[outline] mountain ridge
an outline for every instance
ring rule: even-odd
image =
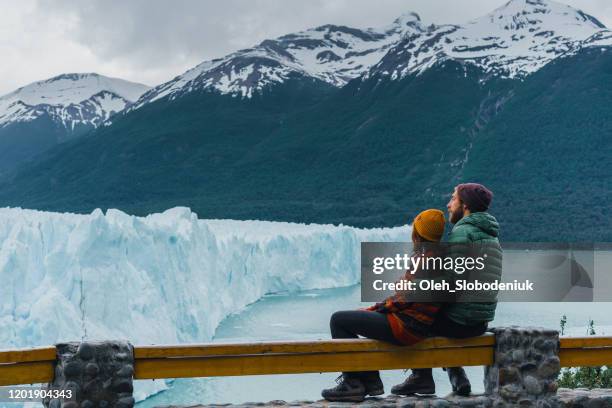
[[[90,125],[96,127],[138,99],[149,87],[145,85],[116,78],[107,77],[95,73],[63,74],[47,79],[34,82],[19,88],[12,92],[0,97],[0,128],[15,122],[28,122],[46,114],[68,130],[72,130],[81,125]]]
[[[405,13],[388,26],[377,29],[372,28],[360,29],[330,24],[264,41],[257,46],[232,53],[218,59],[204,62],[171,80],[148,91],[131,109],[136,109],[146,104],[167,96],[174,98],[197,89],[211,89],[223,94],[249,98],[256,92],[285,80],[289,72],[320,80],[341,88],[352,79],[383,75],[395,79],[414,73],[419,74],[434,65],[452,59],[481,66],[487,74],[508,78],[525,77],[557,58],[575,53],[583,47],[612,45],[612,33],[596,18],[564,4],[549,0],[511,0],[502,6],[483,16],[463,24],[428,25],[414,12]]]
[[[214,89],[220,93],[251,97],[254,92],[261,91],[267,86],[287,79],[290,74],[296,74],[325,82],[338,87],[344,86],[347,82],[361,75],[406,33],[424,31],[420,18],[417,13],[404,13],[388,26],[377,29],[372,28],[360,29],[330,24],[295,33],[286,34],[275,39],[267,39],[254,47],[240,50],[218,59],[206,61],[165,83],[161,84],[144,94],[134,106],[135,109],[145,104],[167,96],[173,97],[196,89]]]

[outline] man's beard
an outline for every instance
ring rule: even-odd
[[[454,224],[456,223],[463,218],[464,214],[463,208],[461,207],[455,211],[450,213],[450,223]]]

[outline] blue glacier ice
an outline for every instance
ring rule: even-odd
[[[269,293],[350,286],[359,282],[360,241],[404,241],[410,238],[410,226],[382,229],[360,229],[344,226],[255,221],[203,220],[187,208],[178,207],[144,217],[132,216],[117,210],[97,211],[84,215],[54,213],[14,208],[0,208],[0,326],[0,348],[8,348],[47,345],[65,341],[112,339],[128,339],[135,345],[210,342],[220,321]],[[144,381],[136,384],[135,395],[139,400],[166,387],[165,381]]]

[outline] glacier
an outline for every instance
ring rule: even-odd
[[[0,208],[0,325],[0,347],[5,349],[47,345],[68,341],[114,339],[127,339],[136,345],[210,342],[221,320],[240,311],[266,294],[354,285],[360,281],[359,255],[361,241],[405,241],[410,239],[410,226],[380,229],[361,229],[344,226],[259,221],[203,220],[188,208],[177,207],[158,214],[138,218],[114,209],[103,212],[98,209],[86,215],[54,213],[16,208]],[[164,381],[136,381],[134,395],[138,401],[167,387]]]

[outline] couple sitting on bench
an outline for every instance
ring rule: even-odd
[[[329,323],[332,337],[342,339],[364,337],[388,342],[398,345],[412,345],[428,337],[468,338],[481,335],[486,331],[488,323],[494,319],[496,302],[481,303],[439,302],[418,302],[407,299],[405,293],[397,292],[392,296],[366,309],[334,312]],[[493,254],[499,258],[492,261],[493,266],[486,271],[501,277],[501,251],[498,240],[499,225],[494,217],[486,212],[492,200],[492,193],[481,184],[467,183],[456,187],[447,206],[450,221],[454,226],[448,237],[448,243],[455,244],[479,242],[491,243],[500,249]],[[360,402],[368,395],[372,396],[384,394],[384,388],[378,371],[345,372],[339,377],[337,386],[322,391],[322,396],[329,401]],[[422,212],[414,219],[412,238],[414,244],[426,242],[440,242],[444,232],[445,224],[444,212],[431,209]],[[413,369],[411,375],[402,383],[391,388],[391,393],[399,395],[435,394],[435,386],[431,369]],[[471,385],[462,367],[446,368],[454,392],[466,396],[471,393]]]

